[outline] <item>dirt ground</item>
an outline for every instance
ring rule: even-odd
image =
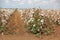
[[[17,23],[13,25],[17,25],[16,24],[20,26],[20,34],[16,35],[0,35],[0,40],[60,40],[60,26],[55,26],[54,24],[54,33],[53,33],[49,35],[40,35],[37,37],[31,33],[25,31],[27,30],[23,29],[25,28],[21,26],[23,26],[22,23],[24,23],[20,21],[22,20],[18,19],[20,22],[21,23],[17,22]],[[17,12],[15,12],[15,13],[17,17]],[[10,25],[12,24],[7,24]],[[15,21],[17,21],[16,19]],[[21,25],[19,25],[20,23]],[[15,16],[14,15],[14,17],[15,17]]]
[[[0,40],[60,40],[60,26],[56,26],[55,28],[55,32],[49,35],[40,35],[37,37],[34,35],[30,33],[27,33],[27,32],[17,35],[0,35]]]

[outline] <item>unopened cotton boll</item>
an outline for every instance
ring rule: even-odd
[[[39,21],[40,21],[40,19],[36,20]]]
[[[33,29],[30,30],[33,31]]]

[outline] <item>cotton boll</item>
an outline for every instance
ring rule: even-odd
[[[41,16],[44,16],[44,14],[41,14]]]
[[[2,13],[1,16],[4,16]]]
[[[29,19],[28,24],[30,21]]]
[[[30,21],[33,21],[34,19],[35,18],[30,18]]]
[[[33,31],[33,29],[30,30]]]
[[[42,25],[44,23],[44,19],[42,19],[41,21]]]
[[[40,29],[37,30],[40,31]]]
[[[32,26],[35,27],[35,24]]]
[[[41,21],[43,24],[44,20],[44,19],[42,19]]]
[[[36,20],[39,21],[40,21],[40,19]]]
[[[2,22],[5,22],[5,20],[2,20]]]
[[[39,27],[42,28],[42,26]]]
[[[31,17],[29,21],[28,19],[28,22],[33,22],[35,20],[32,18]]]
[[[2,20],[2,23],[7,23],[7,21],[6,20]]]
[[[6,17],[7,17],[6,13],[5,16]]]
[[[32,13],[30,16],[31,17],[33,17]]]
[[[6,20],[9,18],[8,15],[5,14]]]
[[[2,34],[3,35],[4,35],[3,31]]]

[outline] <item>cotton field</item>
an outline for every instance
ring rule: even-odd
[[[50,20],[54,21],[55,23],[58,20],[59,23],[60,23],[60,10],[50,10],[51,9],[44,10],[39,8],[31,8],[31,9],[17,9],[20,14],[20,15],[22,17],[22,19],[24,19],[26,22],[28,19],[32,17],[32,14],[37,10],[38,10],[40,15],[42,15],[45,16],[51,19]],[[14,9],[14,8],[8,8],[8,9],[7,8],[0,8],[0,17],[2,17],[2,21],[4,19],[4,20],[7,20],[13,13],[16,10],[16,8]],[[3,16],[5,16],[3,17]],[[4,18],[5,18],[5,19]]]
[[[13,8],[0,8],[0,37],[3,37],[2,38],[2,39],[0,38],[2,40],[3,39],[5,40],[7,37],[7,40],[22,40],[20,39],[25,40],[32,40],[30,39],[35,40],[42,40],[40,39],[45,40],[51,39],[49,40],[56,40],[54,39],[58,40],[59,39],[60,40],[59,36],[60,38],[60,10],[55,10],[47,9],[35,8],[31,8],[27,9],[29,8],[25,9]],[[17,39],[14,39],[15,37]],[[10,39],[11,37],[12,39]],[[1,36],[1,35],[2,35],[3,36]],[[13,38],[13,37],[14,37],[14,38]]]

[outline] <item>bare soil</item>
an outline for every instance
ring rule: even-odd
[[[22,35],[21,33],[18,35],[0,35],[0,40],[60,40],[60,26],[56,26],[55,29],[54,33],[53,33],[49,35],[40,35],[37,37],[31,33],[26,32],[22,32]],[[24,30],[24,29],[23,28],[23,30]]]

